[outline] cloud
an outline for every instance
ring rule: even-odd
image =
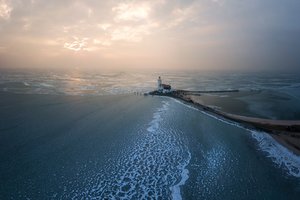
[[[83,38],[73,37],[73,41],[71,42],[65,42],[64,44],[64,48],[74,51],[87,50],[87,47],[89,38]]]
[[[11,13],[13,9],[11,5],[10,6],[10,1],[6,0],[0,0],[0,18],[5,19],[3,20],[8,20],[10,17]]]
[[[196,17],[195,12],[198,7],[198,6],[193,5],[186,8],[176,8],[172,11],[171,16],[172,19],[168,22],[167,28],[171,28],[176,27],[182,23],[186,22],[187,20],[190,21],[195,17]]]
[[[147,20],[149,16],[149,12],[151,11],[150,5],[147,3],[120,3],[112,8],[112,10],[115,14],[115,18],[113,19],[117,22],[128,21],[134,21],[139,22],[137,21]]]
[[[237,66],[255,59],[265,65],[270,65],[273,55],[285,61],[292,56],[291,60],[300,60],[296,55],[300,51],[299,40],[297,36],[300,32],[300,25],[297,21],[300,17],[300,2],[293,0],[288,0],[284,3],[280,0],[256,0],[248,1],[226,0],[111,0],[104,1],[88,0],[53,0],[49,1],[37,0],[0,0],[0,54],[8,60],[12,60],[21,52],[17,50],[22,48],[26,55],[30,54],[42,57],[46,55],[57,55],[62,54],[68,60],[73,59],[74,52],[79,52],[83,55],[108,55],[110,59],[114,58],[114,64],[135,57],[144,57],[155,60],[162,66],[166,63],[191,63],[194,67],[198,65],[215,66],[222,64]],[[145,59],[140,61],[135,60],[136,64],[151,63],[155,62]],[[40,53],[39,49],[43,49],[43,53]]]
[[[102,24],[98,24],[96,25],[105,31],[112,26],[110,23],[103,23]]]
[[[107,39],[97,39],[99,38],[93,40],[93,44],[97,45],[106,46],[111,46],[111,41]]]
[[[223,6],[225,4],[226,0],[211,0],[212,2],[218,4],[219,6]]]
[[[23,24],[22,29],[25,31],[29,31],[32,25],[30,19],[25,17],[21,19],[21,20]]]
[[[90,8],[88,8],[88,17],[92,17],[92,16],[94,13],[94,11]]]
[[[84,37],[88,36],[92,40],[94,39],[96,45],[109,46],[114,45],[117,41],[126,42],[135,42],[133,43],[141,42],[145,36],[149,35],[154,32],[153,30],[159,27],[159,23],[150,17],[150,13],[153,6],[162,1],[157,1],[156,3],[144,2],[138,1],[140,2],[122,3],[118,3],[112,6],[110,14],[111,18],[107,20],[100,19],[103,21],[99,23],[98,20],[93,19],[92,22],[88,20],[81,20],[72,25],[67,25],[62,27],[63,32],[66,34],[73,34],[82,35]],[[73,44],[69,42],[65,42],[68,44],[67,47],[72,46],[72,48],[67,48],[74,50],[73,46],[78,46],[78,41]],[[85,49],[83,48],[74,48],[78,51]],[[93,12],[94,17],[97,19],[96,13]]]
[[[144,35],[148,34],[147,28],[142,26],[138,27],[137,27],[123,26],[125,27],[120,27],[113,30],[111,34],[111,40],[114,41],[118,41],[120,40],[134,42],[138,42],[142,40],[143,36]]]

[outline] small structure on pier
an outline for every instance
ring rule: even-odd
[[[159,75],[158,82],[158,86],[157,91],[159,92],[166,93],[171,92],[171,85],[165,84],[162,83],[162,80],[160,76]]]

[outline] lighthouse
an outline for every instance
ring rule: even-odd
[[[157,90],[160,91],[162,90],[162,81],[160,76],[159,76],[158,80],[157,83],[158,81],[158,86]]]
[[[163,84],[162,81],[161,77],[159,76],[157,83],[158,84],[157,87],[157,91],[163,93],[167,93],[171,92],[171,85]]]

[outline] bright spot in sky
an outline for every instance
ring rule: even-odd
[[[80,39],[77,37],[73,37],[74,41],[69,43],[67,41],[64,45],[64,48],[69,49],[75,51],[86,50],[85,47],[86,47],[88,43],[86,42],[90,39],[88,38],[84,38]]]
[[[0,0],[0,67],[46,67],[68,68],[86,66],[93,68],[110,68],[125,69],[129,68],[184,69],[201,69],[205,70],[266,68],[271,69],[291,67],[295,69],[300,67],[300,45],[299,41],[300,27],[299,21],[300,17],[300,1],[290,0],[254,0],[248,1],[226,0],[190,0],[186,1],[170,0],[134,0],[130,1],[112,0],[103,1],[87,0],[50,1],[38,0]]]
[[[116,12],[115,20],[116,22],[125,21],[137,21],[146,20],[148,17],[150,11],[150,7],[146,4],[137,4],[139,5],[122,3],[120,4],[119,4],[115,7],[112,8],[112,11]]]
[[[7,0],[0,0],[0,21],[1,19],[1,18],[7,20],[9,19],[12,11],[12,7],[9,5]]]

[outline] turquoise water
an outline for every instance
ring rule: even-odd
[[[294,155],[278,144],[267,134],[244,129],[237,124],[214,117],[169,98],[134,95],[135,88],[129,83],[123,87],[116,87],[116,83],[110,83],[111,87],[96,91],[110,91],[96,94],[79,89],[82,83],[73,86],[65,81],[65,87],[57,87],[56,82],[43,76],[25,75],[3,75],[1,87],[4,91],[0,92],[0,111],[1,115],[0,130],[0,199],[175,199],[298,199],[300,192],[300,158]],[[290,92],[297,86],[297,80],[290,84],[286,90]],[[148,79],[150,89],[153,82]]]

